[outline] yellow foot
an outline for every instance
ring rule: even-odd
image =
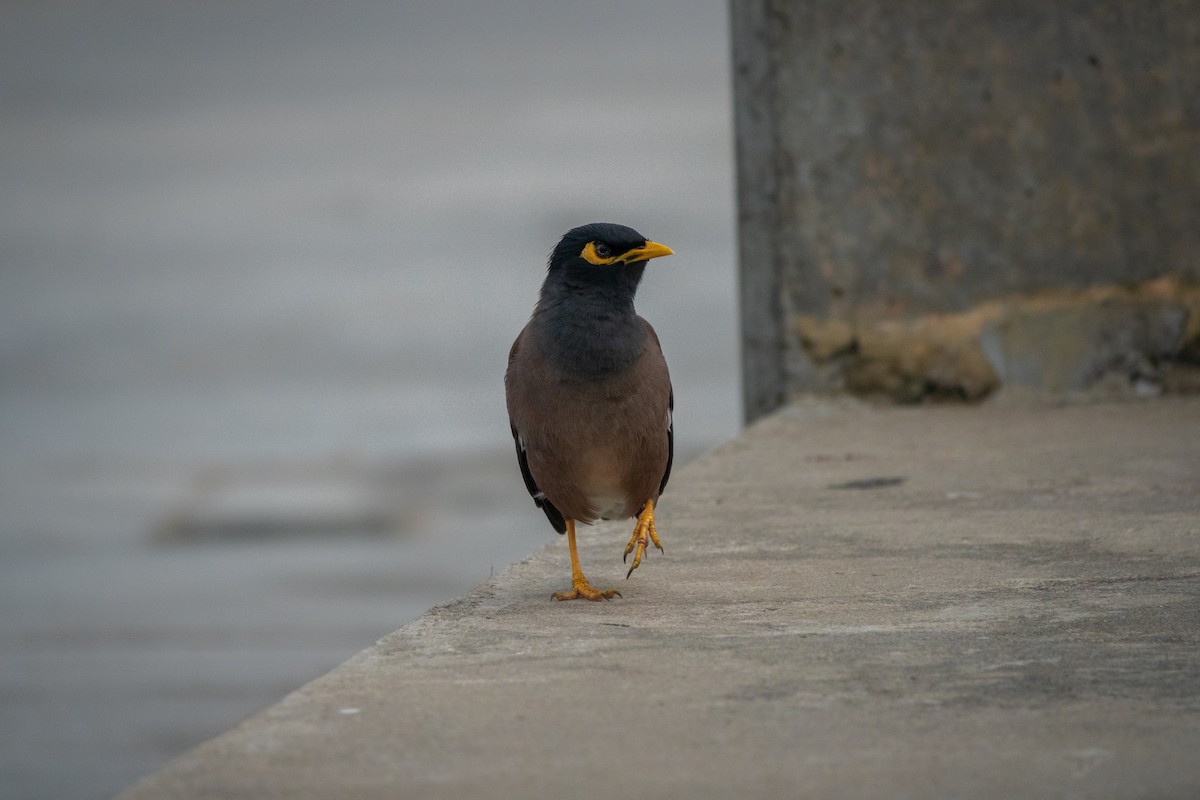
[[[640,564],[646,552],[648,543],[652,542],[661,552],[665,552],[657,535],[654,520],[654,501],[649,499],[639,516],[632,535],[624,551],[623,560],[624,562],[630,553],[634,552],[634,559],[627,573],[627,579]]]
[[[599,590],[594,587],[585,579],[579,581],[573,580],[573,590],[566,592],[557,592],[552,595],[553,600],[564,600],[585,599],[593,601],[600,601],[622,596],[620,592],[615,589]]]
[[[551,597],[556,600],[562,600],[585,599],[595,601],[607,600],[622,595],[615,589],[599,590],[592,586],[583,573],[579,563],[575,531],[575,524],[573,519],[567,519],[566,524],[572,571],[572,581],[573,589],[569,592],[556,592]]]

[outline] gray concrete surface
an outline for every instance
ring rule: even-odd
[[[737,144],[746,412],[752,419],[778,405],[789,389],[830,389],[837,376],[812,364],[787,325],[789,314],[836,319],[904,319],[923,313],[963,312],[995,297],[1102,283],[1122,285],[1169,275],[1200,279],[1200,229],[1193,222],[1200,203],[1200,160],[1196,156],[1200,109],[1200,1],[1130,3],[1119,0],[1064,0],[1054,3],[1014,3],[1003,0],[938,0],[916,4],[858,0],[830,4],[808,0],[732,0],[731,7]]]
[[[559,539],[458,601],[440,606],[238,728],[194,750],[129,790],[123,798],[537,797],[1196,797],[1200,787],[1200,400],[1173,398],[1121,404],[1035,405],[1002,398],[983,407],[874,408],[845,401],[811,401],[788,407],[680,471],[659,507],[666,556],[654,552],[629,582],[619,562],[627,527],[606,525],[583,530],[580,554],[594,583],[619,586],[625,597],[603,604],[551,602],[550,593],[568,584],[567,552]]]

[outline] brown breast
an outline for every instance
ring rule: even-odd
[[[636,515],[647,500],[655,499],[668,461],[669,402],[671,387],[668,370],[656,335],[645,320],[648,334],[643,352],[627,370],[597,378],[582,379],[551,366],[542,356],[527,326],[514,344],[505,383],[510,419],[524,443],[531,473],[541,491],[567,518],[589,523],[598,518],[622,518]]]

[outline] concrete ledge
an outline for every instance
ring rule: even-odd
[[[566,547],[558,540],[455,603],[439,607],[236,729],[192,751],[130,789],[123,798],[665,797],[1195,797],[1200,787],[1200,400],[1161,399],[1141,403],[1039,407],[875,409],[853,404],[817,402],[789,407],[678,473],[660,508],[666,557],[654,552],[628,583],[619,560],[628,532],[624,525],[585,529],[581,544],[584,568],[597,585],[618,585],[625,598],[604,604],[551,602],[548,595],[569,583]]]

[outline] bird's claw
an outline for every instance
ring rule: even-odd
[[[635,555],[633,562],[627,571],[626,578],[628,580],[632,573],[640,564],[645,548],[643,544],[639,541],[637,548],[637,552]]]
[[[587,583],[575,585],[570,592],[556,592],[552,595],[552,599],[562,601],[566,600],[583,599],[594,601],[602,601],[621,596],[620,592],[615,589],[599,590]]]
[[[634,552],[634,557],[626,576],[627,580],[640,564],[646,553],[648,543],[652,542],[661,552],[665,552],[656,532],[653,513],[654,507],[653,501],[648,501],[644,509],[639,515],[634,531],[625,549],[623,556],[623,563],[625,563],[629,554]]]

